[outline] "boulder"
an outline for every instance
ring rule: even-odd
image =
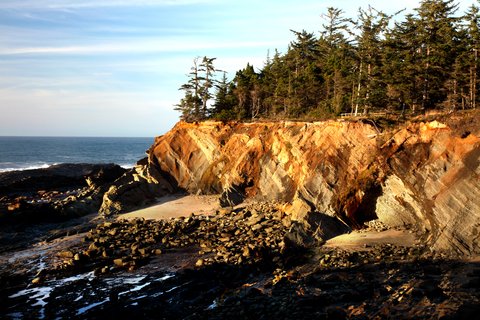
[[[242,189],[241,186],[232,186],[228,188],[227,188],[221,195],[219,199],[221,208],[222,207],[233,207],[243,202],[245,198],[245,193]]]
[[[107,216],[109,215],[127,212],[147,205],[154,202],[159,197],[173,192],[177,189],[166,180],[154,166],[138,165],[127,172],[113,183],[108,190],[103,196],[103,201],[100,208],[99,213]]]

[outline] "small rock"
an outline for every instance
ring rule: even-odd
[[[64,258],[73,258],[74,256],[73,252],[71,251],[62,251],[58,253],[58,256]]]
[[[42,282],[42,278],[41,277],[37,277],[33,279],[31,283],[34,284],[40,284]]]
[[[195,264],[196,267],[202,267],[204,264],[205,263],[203,259],[198,259]]]
[[[113,261],[115,265],[119,267],[123,267],[124,265],[123,259],[119,258],[118,259],[114,259],[114,261]]]

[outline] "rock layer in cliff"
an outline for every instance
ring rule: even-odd
[[[145,174],[139,174],[137,190],[147,190],[148,197],[176,187],[191,193],[218,193],[235,191],[235,195],[266,201],[292,202],[290,209],[296,218],[314,228],[320,226],[325,217],[331,217],[354,228],[359,227],[366,221],[378,219],[390,226],[412,226],[428,233],[430,243],[437,249],[454,249],[461,253],[479,252],[480,202],[479,164],[480,146],[479,130],[480,112],[450,118],[443,122],[436,121],[412,123],[402,127],[381,132],[371,123],[335,121],[317,122],[279,122],[233,123],[210,122],[192,123],[180,122],[164,136],[158,137],[151,148],[148,163],[136,169]],[[104,200],[103,211],[107,212],[113,206]],[[294,206],[306,207],[300,215]],[[114,211],[122,211],[122,200]],[[117,192],[116,198],[121,199],[121,193]],[[106,199],[111,199],[107,192]]]

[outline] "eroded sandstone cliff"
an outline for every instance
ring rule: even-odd
[[[452,249],[464,253],[480,252],[480,165],[479,112],[437,121],[411,123],[399,128],[380,131],[376,126],[368,122],[327,121],[313,122],[223,123],[219,122],[179,123],[165,135],[158,137],[150,150],[148,159],[120,183],[106,193],[101,211],[105,213],[120,212],[129,208],[125,199],[131,199],[135,195],[150,199],[177,188],[193,193],[224,193],[225,204],[235,197],[243,197],[292,203],[286,210],[293,213],[292,219],[310,222],[320,216],[330,216],[354,228],[369,220],[378,219],[390,226],[411,226],[426,232],[433,247],[439,249]]]

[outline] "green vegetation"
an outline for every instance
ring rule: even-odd
[[[284,55],[276,51],[272,58],[268,57],[263,68],[257,71],[249,64],[237,72],[233,80],[229,81],[224,71],[221,81],[214,79],[217,71],[213,65],[215,58],[195,58],[189,81],[180,88],[186,93],[176,109],[182,112],[182,120],[193,121],[209,118],[223,120],[288,119],[318,119],[334,117],[346,112],[353,115],[390,112],[399,114],[421,112],[433,109],[447,111],[462,109],[475,109],[478,103],[477,91],[478,75],[478,52],[480,45],[479,7],[473,4],[464,15],[457,15],[457,4],[452,0],[423,0],[413,14],[406,14],[402,21],[393,21],[396,14],[388,15],[371,7],[360,9],[356,19],[345,18],[341,9],[329,8],[323,16],[322,31],[317,35],[304,31],[292,31],[295,37]]]

